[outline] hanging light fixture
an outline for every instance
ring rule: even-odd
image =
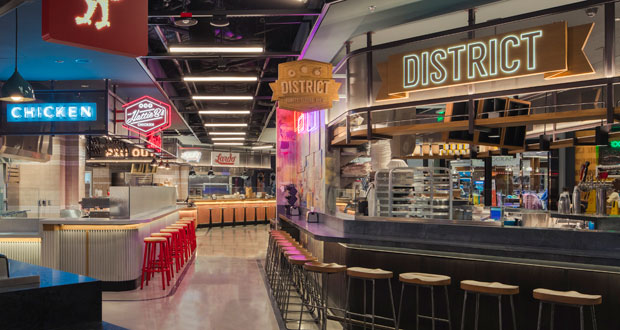
[[[193,166],[192,166],[189,171],[188,175],[191,177],[192,177],[196,176],[196,172]]]
[[[157,161],[155,157],[154,156],[151,162],[150,161],[150,166],[152,167],[156,167],[157,165]]]
[[[241,177],[243,180],[247,180],[249,177],[249,175],[247,169],[244,169],[242,173]]]
[[[215,174],[213,170],[213,167],[211,167],[207,173],[207,177],[210,179],[211,179],[215,178]]]
[[[168,160],[165,165],[165,169],[168,170],[170,169],[170,165]]]
[[[216,6],[215,11],[219,13],[215,14],[214,14],[211,20],[210,25],[214,26],[215,27],[225,27],[230,25],[230,23],[225,13],[224,14],[225,9],[222,3],[222,0],[218,0]]]
[[[188,27],[196,25],[198,22],[193,16],[191,12],[187,12],[186,9],[187,9],[187,5],[186,1],[183,1],[183,8],[181,14],[180,13],[181,18],[179,19],[175,19],[174,23],[176,26],[183,27]]]
[[[21,75],[18,71],[18,65],[17,61],[18,51],[18,10],[16,7],[15,12],[15,70],[13,74],[2,87],[0,91],[0,100],[8,102],[29,102],[35,100],[35,95],[32,87]]]
[[[165,168],[165,164],[164,164],[163,160],[160,160],[158,167],[158,168],[163,169]]]

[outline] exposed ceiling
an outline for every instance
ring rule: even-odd
[[[214,1],[149,0],[149,44],[150,54],[144,58],[152,67],[154,61],[162,70],[154,74],[162,85],[174,90],[175,95],[172,99],[202,143],[213,143],[211,132],[246,132],[245,144],[250,145],[256,142],[265,127],[275,127],[275,116],[270,115],[274,108],[268,83],[277,79],[277,64],[297,59],[310,29],[318,15],[323,4],[321,0],[298,1],[294,0],[272,0],[250,1],[238,0]],[[171,53],[168,48],[177,44],[203,46],[259,46],[264,48],[264,52],[255,54],[213,53],[197,53],[185,54]],[[258,82],[185,82],[183,76],[215,76],[236,76],[243,75],[258,77]],[[246,101],[208,101],[191,99],[195,96],[215,96],[228,95],[253,97]],[[197,21],[196,26],[182,27],[175,25],[181,12],[190,12]],[[206,110],[249,110],[250,114],[233,115],[229,113],[217,115],[198,114]],[[229,26],[218,27],[211,24],[214,15],[227,15]],[[247,123],[248,127],[231,128],[227,127],[204,127],[212,123]]]

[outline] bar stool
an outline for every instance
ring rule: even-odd
[[[432,329],[435,330],[435,321],[446,322],[448,325],[449,329],[452,329],[451,323],[449,298],[448,291],[448,287],[451,283],[451,279],[449,276],[434,274],[411,272],[413,273],[403,273],[398,276],[401,283],[401,293],[399,307],[398,323],[397,324],[396,329],[398,329],[400,324],[402,313],[403,315],[402,304],[404,294],[404,290],[406,285],[415,286],[416,292],[416,329],[419,329],[419,318],[430,319],[432,323]],[[434,287],[443,287],[446,300],[446,309],[447,319],[435,317]],[[429,288],[431,296],[431,316],[419,314],[419,288],[422,287]]]
[[[176,223],[187,224],[188,224],[188,231],[190,243],[191,252],[194,252],[196,248],[196,235],[195,226],[193,220],[180,220]]]
[[[299,322],[299,329],[301,329],[301,325],[303,314],[303,308],[304,300],[307,300],[305,288],[302,283],[304,283],[302,279],[303,275],[301,272],[305,263],[317,261],[317,258],[310,255],[303,251],[293,252],[295,251],[289,251],[284,253],[289,264],[289,272],[287,272],[285,280],[288,280],[288,284],[285,285],[286,298],[283,305],[283,317],[285,320],[288,313],[291,294],[291,290],[297,290],[301,300],[301,304]]]
[[[189,249],[189,244],[187,236],[187,228],[186,230],[187,225],[177,224],[172,224],[172,225],[165,227],[169,229],[174,229],[175,228],[180,230],[179,233],[180,233],[179,237],[181,249],[182,254],[185,261],[188,261],[190,256]]]
[[[165,228],[159,231],[162,233],[169,233],[173,235],[171,240],[172,242],[172,247],[171,247],[173,259],[174,259],[177,273],[178,273],[180,269],[184,266],[184,256],[182,252],[183,251],[180,237],[181,229],[177,228]]]
[[[166,238],[167,242],[168,262],[168,266],[170,270],[170,274],[172,278],[174,278],[174,274],[175,272],[173,266],[174,265],[172,253],[172,236],[174,236],[170,233],[153,233],[152,232],[151,237],[161,237]]]
[[[347,288],[345,308],[345,324],[347,328],[353,320],[352,316],[354,315],[363,317],[363,324],[366,325],[366,318],[369,317],[372,319],[372,324],[371,329],[375,329],[375,319],[392,320],[396,328],[397,322],[392,290],[391,281],[393,277],[393,272],[381,269],[372,269],[360,267],[353,267],[347,269],[346,273],[348,278],[347,283]],[[378,280],[386,280],[388,285],[393,318],[392,319],[375,315],[375,303],[376,281]],[[349,304],[351,284],[352,279],[362,280],[364,285],[363,304],[364,309],[363,314],[351,312]],[[367,316],[366,311],[367,300],[366,297],[366,285],[369,280],[372,284],[372,297],[371,314]]]
[[[464,294],[462,320],[461,325],[461,330],[465,329],[465,318],[466,304],[468,292],[476,295],[475,324],[475,329],[478,330],[479,302],[480,295],[485,295],[497,297],[499,306],[499,329],[503,330],[502,319],[502,296],[509,296],[511,308],[513,325],[513,329],[517,330],[515,311],[514,307],[513,296],[519,293],[519,287],[517,286],[504,284],[496,282],[485,282],[470,280],[465,280],[460,282],[460,288],[466,292]]]
[[[326,330],[327,324],[328,298],[328,287],[329,275],[341,273],[345,273],[347,269],[346,266],[333,263],[323,263],[316,261],[312,262],[304,263],[303,267],[305,271],[317,274],[321,276],[321,283],[322,283],[320,299],[320,305],[316,306],[321,310],[320,316],[321,320],[320,330]]]
[[[141,282],[141,289],[143,289],[146,274],[146,285],[148,286],[149,279],[157,273],[161,273],[162,277],[162,287],[165,291],[166,283],[170,284],[170,276],[167,257],[168,256],[167,247],[167,242],[166,238],[160,237],[147,237],[143,239],[145,244]],[[158,250],[160,254],[157,254]]]
[[[553,330],[554,326],[554,312],[556,304],[570,306],[579,308],[580,316],[580,329],[584,330],[584,306],[590,306],[592,321],[592,329],[596,330],[597,328],[595,313],[595,305],[600,305],[602,302],[602,296],[585,294],[574,291],[558,291],[547,289],[539,288],[534,290],[533,291],[533,298],[539,300],[539,309],[537,326],[537,330],[540,330],[541,326],[542,311],[544,303],[551,305],[550,330]]]

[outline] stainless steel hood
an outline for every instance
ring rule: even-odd
[[[0,136],[0,157],[7,158],[14,160],[45,162],[51,160],[52,150],[52,136]]]

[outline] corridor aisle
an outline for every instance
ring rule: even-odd
[[[195,261],[186,266],[177,276],[184,276],[178,288],[173,285],[171,290],[162,291],[158,276],[146,289],[127,292],[103,292],[103,320],[118,326],[130,329],[215,329],[219,330],[234,329],[279,329],[260,270],[268,242],[268,225],[254,226],[199,229],[197,233],[198,246]]]

